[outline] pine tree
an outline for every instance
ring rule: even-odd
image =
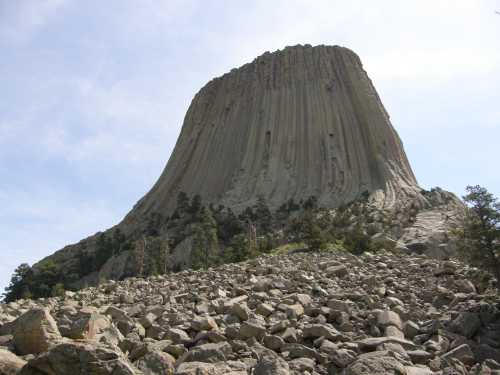
[[[255,214],[258,225],[259,232],[263,233],[267,233],[271,231],[272,219],[272,214],[263,195],[259,195],[256,202],[255,207]]]
[[[191,258],[193,268],[197,269],[200,268],[207,268],[217,262],[218,251],[217,224],[213,217],[212,212],[209,208],[202,207],[200,214],[200,222],[195,225],[193,246]]]
[[[310,250],[315,251],[322,251],[326,249],[327,243],[325,236],[317,222],[314,212],[309,211],[304,214],[303,219],[302,225],[303,239],[306,244]]]
[[[317,197],[315,196],[310,196],[303,204],[303,208],[306,210],[314,210],[318,208],[318,204]]]
[[[231,241],[230,246],[226,248],[224,256],[224,261],[229,262],[239,262],[250,258],[251,254],[251,246],[249,240],[245,234],[240,234],[233,237]]]
[[[94,269],[92,270],[97,270],[101,268],[111,256],[113,256],[114,251],[113,240],[106,235],[106,233],[101,233],[98,237],[96,243],[95,260]]]
[[[189,207],[189,213],[195,218],[199,215],[202,208],[202,200],[200,195],[198,194],[197,194],[191,199],[191,203]]]
[[[187,194],[182,191],[178,193],[177,199],[177,203],[176,212],[182,217],[188,213],[190,208],[189,198]]]
[[[145,236],[144,236],[140,239],[139,239],[135,242],[133,254],[135,263],[136,271],[138,276],[142,276],[144,272],[145,259],[146,255],[147,247],[147,240]]]
[[[467,208],[461,226],[457,231],[459,242],[459,248],[461,256],[474,265],[492,272],[496,277],[498,282],[500,282],[500,202],[485,188],[478,185],[466,187],[467,194],[463,198]]]
[[[30,283],[32,282],[33,274],[31,267],[27,264],[23,263],[16,268],[11,278],[9,286],[5,287],[5,292],[3,296],[6,303],[14,301],[21,298],[29,298],[33,296],[30,290]]]

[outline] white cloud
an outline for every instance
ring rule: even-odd
[[[39,29],[46,25],[50,20],[61,8],[67,4],[70,0],[22,0],[8,1],[0,2],[0,41],[12,42],[17,43],[26,41]]]
[[[387,52],[364,61],[368,71],[379,80],[406,80],[419,81],[423,83],[436,85],[450,79],[465,78],[470,75],[479,76],[488,74],[499,70],[500,58],[500,51],[487,51],[462,48],[463,49],[412,50],[401,51],[399,50]]]

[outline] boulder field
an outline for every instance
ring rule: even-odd
[[[45,375],[72,374],[156,374],[201,375],[342,374],[351,375],[500,374],[500,298],[493,282],[485,282],[480,271],[453,260],[437,261],[426,257],[386,253],[366,253],[360,256],[338,253],[302,253],[263,257],[200,271],[187,271],[144,279],[132,278],[117,282],[111,281],[76,292],[65,292],[65,296],[35,300],[21,300],[0,306],[0,374]]]

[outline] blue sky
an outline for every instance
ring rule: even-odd
[[[185,112],[195,93],[209,80],[249,61],[260,54],[300,43],[344,45],[359,54],[382,99],[401,138],[420,184],[427,188],[437,185],[461,195],[466,184],[481,184],[500,197],[497,149],[500,145],[500,17],[500,1],[454,0],[377,1],[375,5],[365,1],[326,1],[264,0],[249,1],[135,0],[0,0],[0,255],[0,288],[6,285],[14,268],[22,262],[32,263],[64,246],[117,223],[152,185],[166,164],[180,130]]]

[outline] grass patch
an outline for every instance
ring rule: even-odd
[[[271,254],[276,255],[281,255],[286,254],[292,251],[300,249],[305,249],[306,247],[305,243],[301,242],[297,242],[293,243],[289,243],[275,248],[271,250]]]

